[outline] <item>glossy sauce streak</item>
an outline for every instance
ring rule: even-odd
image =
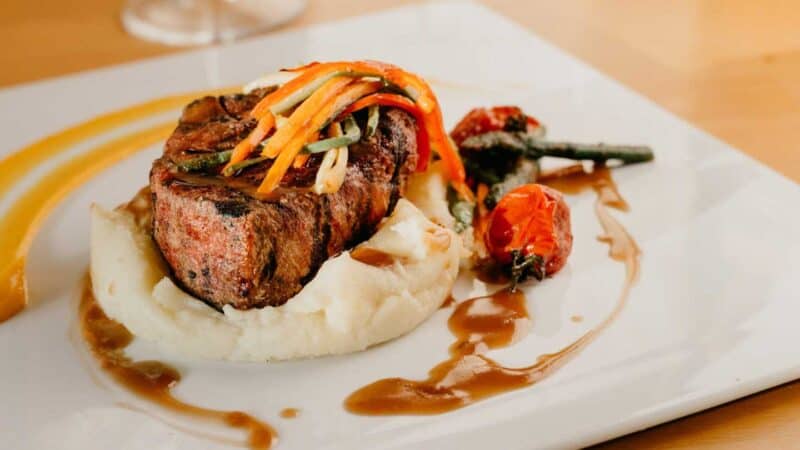
[[[362,245],[355,248],[350,251],[350,257],[355,260],[365,264],[377,267],[386,267],[394,265],[395,262],[406,262],[405,258],[390,254],[381,250]],[[426,228],[425,240],[430,249],[436,251],[444,251],[450,247],[450,234],[439,227]]]
[[[242,178],[217,176],[199,175],[176,170],[171,172],[171,174],[177,182],[182,183],[188,186],[220,186],[236,190],[256,199],[264,201],[277,201],[288,192],[295,192],[300,193],[304,192],[311,193],[311,189],[299,187],[284,187],[280,186],[268,194],[262,194],[257,192],[258,186],[253,184]]]
[[[276,433],[269,425],[245,413],[237,411],[230,412],[208,409],[189,404],[174,397],[171,392],[181,379],[180,373],[172,367],[159,361],[133,361],[123,352],[133,339],[130,332],[121,324],[107,317],[96,302],[92,293],[91,284],[87,277],[81,299],[79,315],[82,334],[92,353],[104,371],[119,384],[139,397],[181,414],[197,418],[214,421],[226,426],[244,430],[248,436],[247,445],[254,449],[269,449],[276,437]]]
[[[440,309],[445,309],[454,305],[455,303],[455,298],[450,293],[440,306]]]
[[[174,120],[166,123],[110,141],[63,163],[42,178],[6,210],[2,212],[0,240],[0,323],[14,316],[27,305],[27,285],[24,271],[26,254],[39,227],[52,210],[63,198],[90,178],[110,165],[165,138],[174,127]],[[146,102],[97,117],[78,125],[53,134],[15,152],[0,161],[0,197],[5,196],[11,188],[38,165],[68,150],[74,145],[118,127],[179,107],[203,94],[219,94],[230,89],[222,89],[211,92],[197,92],[167,97]]]
[[[450,348],[450,358],[431,369],[427,379],[418,381],[399,378],[383,379],[359,389],[346,399],[345,406],[350,412],[367,415],[436,414],[464,407],[482,399],[534,384],[562,366],[584,348],[615,319],[625,305],[631,287],[638,277],[640,250],[623,226],[608,212],[608,208],[626,209],[627,205],[619,194],[607,168],[600,167],[589,173],[572,171],[563,177],[551,179],[548,183],[570,193],[575,193],[591,188],[597,195],[595,211],[604,232],[600,239],[609,245],[610,257],[625,264],[626,275],[621,294],[613,311],[598,325],[575,341],[556,352],[539,356],[534,364],[519,368],[509,368],[502,366],[485,355],[488,350],[507,346],[522,338],[530,325],[523,295],[519,292],[500,291],[490,296],[472,299],[459,303],[449,319],[449,327],[457,340]]]
[[[377,267],[385,267],[393,265],[396,260],[395,256],[376,249],[364,246],[358,246],[350,252],[350,257],[355,260],[365,264]]]

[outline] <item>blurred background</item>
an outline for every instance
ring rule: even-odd
[[[540,0],[481,0],[486,4],[687,120],[756,157],[796,181],[800,179],[800,150],[798,146],[800,118],[800,5],[797,1],[693,0],[610,0],[602,2],[587,0],[550,1]],[[235,39],[245,34],[275,32],[416,3],[402,0],[88,0],[69,2],[53,0],[6,0],[0,3],[0,41],[9,43],[0,56],[3,68],[0,72],[0,87],[180,51],[185,48],[140,39],[126,32],[122,25],[123,11],[129,7],[128,27],[151,38],[161,30],[135,23],[153,2],[184,13],[172,18],[169,11],[156,11],[153,17],[179,25],[181,20],[206,28],[190,38],[200,41]],[[162,38],[180,41],[175,35],[162,34]]]
[[[797,1],[697,0],[609,0],[605,1],[479,0],[483,3],[640,93],[684,119],[739,148],[795,181],[800,181],[800,22],[800,5]],[[185,44],[218,45],[248,36],[282,31],[421,2],[388,0],[158,0],[3,0],[0,4],[0,41],[7,43],[1,54],[0,88],[81,71],[186,50]],[[800,381],[606,444],[610,448],[791,448],[800,443]]]

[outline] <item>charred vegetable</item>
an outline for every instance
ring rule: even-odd
[[[466,199],[462,196],[454,189],[451,186],[448,190],[447,197],[450,212],[455,220],[455,230],[458,234],[469,228],[473,221],[475,207],[475,203],[469,199]]]
[[[537,160],[530,160],[519,158],[516,163],[514,168],[506,174],[503,180],[493,184],[489,187],[489,191],[484,200],[485,207],[493,209],[502,198],[509,192],[523,185],[535,182],[539,173],[539,164]]]
[[[504,151],[519,154],[532,159],[540,158],[546,156],[578,160],[604,161],[613,159],[617,159],[625,163],[634,163],[651,161],[653,157],[652,149],[646,146],[630,145],[613,145],[601,143],[592,144],[567,142],[552,142],[543,140],[538,136],[527,132],[491,131],[483,134],[472,136],[464,140],[461,145],[462,151],[477,152],[493,152]]]
[[[511,106],[499,106],[490,108],[476,108],[470,111],[455,127],[451,133],[452,139],[460,146],[463,141],[469,137],[493,131],[522,131],[543,136],[545,128],[534,118],[525,114],[519,107]]]

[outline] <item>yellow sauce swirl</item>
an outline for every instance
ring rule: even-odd
[[[25,272],[25,259],[33,238],[46,217],[61,200],[83,183],[112,164],[165,138],[174,126],[174,120],[140,131],[126,135],[94,148],[62,164],[47,174],[9,206],[0,220],[0,283],[0,323],[4,322],[22,310],[28,304]],[[97,117],[44,138],[12,154],[0,161],[0,196],[5,196],[12,187],[43,162],[70,149],[74,145],[118,127],[179,107],[199,96],[218,94],[231,89],[220,89],[212,91],[196,92],[166,97],[139,104]]]

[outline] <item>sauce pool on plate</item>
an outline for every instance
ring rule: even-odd
[[[106,316],[94,298],[89,277],[87,277],[81,299],[79,313],[81,332],[91,352],[103,370],[118,384],[139,397],[178,413],[199,419],[213,421],[223,425],[245,431],[248,437],[246,443],[251,449],[269,449],[277,437],[275,430],[269,425],[248,414],[238,411],[221,411],[201,407],[181,401],[172,395],[172,389],[181,381],[181,375],[175,368],[158,360],[134,361],[125,354],[125,349],[133,339],[133,335],[121,324]]]
[[[638,277],[640,250],[626,229],[608,212],[608,208],[627,210],[627,204],[619,193],[607,168],[599,166],[589,173],[579,170],[572,169],[550,179],[551,186],[556,184],[568,193],[578,193],[590,188],[596,193],[595,212],[603,231],[598,240],[609,245],[609,257],[626,265],[626,274],[621,293],[613,311],[599,324],[573,342],[553,353],[540,355],[532,365],[518,368],[505,367],[485,355],[488,350],[509,346],[524,337],[530,325],[525,298],[521,291],[501,290],[489,296],[474,298],[458,303],[447,324],[457,340],[450,347],[450,358],[432,368],[424,380],[393,378],[382,379],[361,388],[350,395],[345,401],[345,408],[352,413],[365,415],[436,414],[454,410],[486,398],[535,384],[562,366],[583,349],[618,316],[625,304],[631,287]]]

